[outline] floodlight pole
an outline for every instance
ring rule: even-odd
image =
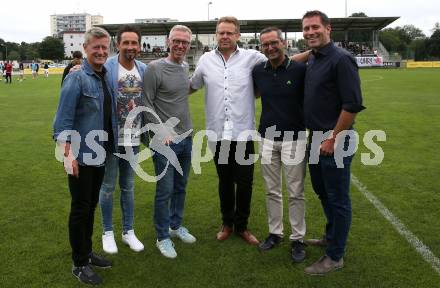
[[[348,17],[347,1],[349,0],[345,0],[345,17]]]
[[[209,1],[207,5],[208,19],[206,20],[210,21],[210,12],[209,14],[210,10],[210,5],[214,4],[210,1],[210,3]],[[208,46],[210,49],[210,34],[208,34]]]
[[[208,2],[207,6],[207,10],[208,14],[207,12],[208,18],[207,20],[209,21],[210,19],[210,5],[214,4],[210,1],[211,2]]]

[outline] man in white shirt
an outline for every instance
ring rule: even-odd
[[[219,180],[219,194],[223,225],[217,235],[219,241],[226,240],[230,235],[234,231],[248,243],[255,246],[260,242],[247,229],[252,192],[254,162],[249,159],[254,152],[254,144],[246,131],[255,130],[255,99],[252,75],[252,69],[256,65],[267,60],[263,54],[253,49],[245,50],[238,47],[237,42],[240,37],[240,28],[238,20],[234,17],[227,16],[219,19],[217,23],[216,36],[218,44],[217,48],[202,55],[191,79],[191,89],[195,91],[205,85],[205,97],[206,129],[215,132],[215,139],[208,139],[216,145],[214,159]]]
[[[139,31],[135,26],[125,25],[119,29],[117,36],[117,42],[119,53],[113,57],[109,58],[105,65],[108,71],[111,81],[109,85],[117,97],[118,137],[118,153],[125,154],[127,149],[133,149],[134,155],[138,154],[141,138],[140,136],[135,136],[135,132],[140,131],[142,118],[139,116],[133,121],[131,129],[125,129],[125,124],[127,117],[131,110],[138,106],[143,106],[142,97],[142,84],[144,72],[147,69],[145,64],[135,59],[140,51],[140,42],[141,36]],[[130,249],[136,252],[140,252],[144,249],[144,245],[139,241],[134,232],[133,224],[134,216],[134,171],[130,164],[130,162],[113,154],[107,155],[105,173],[100,192],[99,200],[102,214],[103,233],[102,238],[103,249],[106,253],[113,254],[117,253],[118,249],[114,238],[112,213],[113,209],[113,195],[118,179],[120,188],[120,202],[122,213],[122,242],[130,247]]]

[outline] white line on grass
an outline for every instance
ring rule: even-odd
[[[396,229],[398,233],[402,235],[415,249],[424,259],[427,263],[428,262],[437,273],[440,274],[440,259],[436,257],[429,248],[410,231],[406,228],[404,224],[387,208],[381,203],[379,199],[374,196],[358,179],[355,175],[351,174],[353,184],[375,207],[392,225]]]

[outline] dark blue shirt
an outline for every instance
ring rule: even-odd
[[[307,70],[305,80],[304,106],[305,124],[307,128],[313,131],[324,131],[333,130],[336,125],[342,109],[353,114],[365,109],[362,105],[362,98],[358,71],[358,67],[355,60],[347,51],[337,47],[331,42],[315,52],[310,54],[307,64]]]
[[[267,128],[275,125],[277,131],[281,132],[280,136],[272,139],[276,141],[282,141],[284,136],[284,132],[291,131],[295,132],[293,139],[285,139],[288,140],[296,140],[299,131],[304,131],[305,127],[303,119],[304,80],[306,68],[305,64],[292,61],[287,56],[282,65],[274,69],[268,60],[255,66],[252,73],[255,86],[261,95],[262,111],[260,119],[259,132],[262,137],[266,137],[265,132]]]

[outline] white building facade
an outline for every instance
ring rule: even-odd
[[[80,51],[85,55],[83,48],[83,45],[85,32],[63,32],[64,51],[66,57],[72,57],[72,53],[75,51]]]
[[[103,16],[99,15],[91,15],[87,13],[80,14],[59,14],[51,15],[50,17],[51,35],[55,37],[60,36],[62,32],[84,32],[91,28],[94,24],[95,25],[103,24]]]

